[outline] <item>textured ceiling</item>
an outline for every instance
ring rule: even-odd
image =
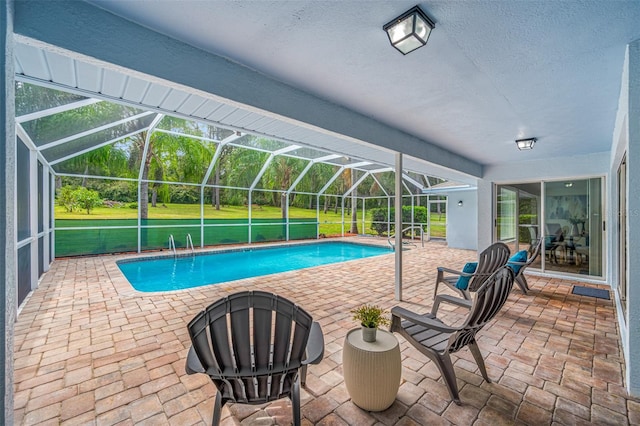
[[[436,23],[427,46],[404,57],[391,47],[381,26],[415,4],[407,1],[217,1],[213,2],[195,1],[140,0],[133,2],[114,0],[97,0],[92,3],[127,19],[207,51],[218,54],[307,92],[350,109],[482,164],[498,164],[514,161],[549,158],[608,151],[611,143],[626,44],[640,38],[640,1],[426,1],[419,4]],[[519,153],[512,142],[519,137],[538,137],[538,143],[533,151]]]

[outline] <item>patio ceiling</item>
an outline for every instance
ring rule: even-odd
[[[245,103],[247,89],[223,87],[233,80],[222,80],[211,90],[185,85],[192,70],[180,69],[185,78],[178,82],[162,78],[170,74],[160,69],[153,75],[126,67],[126,58],[115,64],[104,61],[119,47],[123,56],[157,54],[160,50],[139,51],[146,40],[116,44],[126,24],[96,8],[65,2],[42,3],[18,2],[16,6],[16,72],[25,79],[94,96],[215,123],[233,128],[392,166],[394,150],[405,151],[407,169],[474,185],[486,165],[564,157],[610,151],[626,44],[640,37],[640,3],[633,1],[550,2],[546,1],[514,2],[509,1],[473,2],[426,1],[419,4],[437,24],[426,47],[403,57],[389,45],[381,26],[414,4],[406,1],[341,2],[309,1],[283,2],[260,1],[226,2],[123,1],[97,0],[90,2],[118,16],[182,43],[231,61],[225,65],[252,75],[248,81],[241,72],[234,83],[248,86],[256,94]],[[65,19],[94,24],[97,48],[107,51],[99,58],[88,56],[90,47],[81,52],[78,39],[89,30],[76,27],[73,32],[49,29],[42,22],[55,18],[58,27],[65,28]],[[265,86],[278,86],[284,103],[289,100],[295,105],[288,110],[272,100],[259,99]],[[518,152],[513,141],[522,137],[538,137],[534,151]],[[113,25],[113,41],[100,38]],[[357,126],[375,125],[369,133],[358,132]],[[176,65],[169,56],[160,59],[170,68]],[[109,21],[101,29],[98,20]]]

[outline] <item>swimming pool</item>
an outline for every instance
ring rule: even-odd
[[[184,289],[288,271],[341,262],[392,253],[390,248],[342,242],[329,242],[327,243],[301,244],[273,247],[243,249],[212,253],[198,253],[192,256],[155,258],[136,260],[121,260],[116,263],[135,290],[145,292],[166,291]]]

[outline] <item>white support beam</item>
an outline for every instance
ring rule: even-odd
[[[427,175],[423,174],[422,175],[422,176],[424,179],[426,183],[428,189],[429,187],[429,190],[432,186]]]
[[[22,123],[45,117],[78,108],[94,104],[102,101],[98,99],[91,98],[83,100],[39,111],[23,115],[19,117],[16,117],[16,123]]]
[[[145,159],[147,155],[149,147],[150,142],[150,138],[153,130],[160,122],[164,118],[164,114],[158,114],[147,129],[147,134],[145,138],[145,143],[141,158],[141,162],[139,172],[137,189],[138,187],[138,203],[137,216],[138,220],[137,233],[137,250],[139,254],[141,251],[141,220],[142,220],[140,212],[141,201],[141,197],[140,182],[143,178],[145,163]],[[149,196],[145,193],[145,197]]]
[[[425,189],[424,185],[423,185],[414,179],[409,176],[408,174],[404,173],[403,174],[403,179],[411,183],[422,191]],[[409,190],[410,193],[413,193],[411,192],[413,191]]]
[[[325,162],[342,157],[342,155],[335,154],[331,154],[323,157],[320,157],[312,161],[319,163],[320,162]]]
[[[38,150],[38,149],[33,141],[20,124],[16,124],[16,134],[24,143],[28,147],[30,151],[36,151],[38,160],[46,166],[51,170],[51,166],[41,153]]]
[[[137,182],[140,180],[137,178],[133,178],[113,177],[109,176],[89,175],[82,174],[62,173],[56,173],[55,176],[75,177],[75,178],[79,177],[83,178],[96,179],[100,179],[114,181],[122,181]]]
[[[31,265],[31,290],[35,290],[38,285],[38,270],[39,264],[38,260],[39,256],[38,247],[38,181],[38,167],[37,152],[30,149],[29,154],[29,210],[30,218],[29,216],[30,249]]]
[[[250,192],[254,190],[256,186],[259,182],[269,166],[275,157],[275,153],[274,153],[269,155],[269,156],[263,165],[260,171],[256,176],[249,189]]]
[[[382,168],[369,171],[373,174],[388,172],[390,172],[394,171],[394,169],[390,167],[384,167],[386,168]]]
[[[104,125],[91,129],[54,141],[48,143],[37,147],[40,151],[44,150],[70,142],[89,135],[94,134],[107,129],[151,115],[156,113],[152,112],[145,112],[130,117],[113,122],[108,123]]]
[[[74,153],[49,162],[51,166],[81,155],[114,143],[120,140],[126,139],[144,131],[148,129],[144,128],[132,132],[122,136],[109,140],[99,144],[80,151],[75,151]]]
[[[374,180],[378,185],[384,194],[388,197],[389,195],[387,191],[385,189],[381,183],[374,174],[371,174],[371,175]]]
[[[361,162],[355,163],[348,165],[343,166],[348,169],[363,167],[369,165],[373,164],[372,163],[367,161],[363,161]]]
[[[213,139],[209,137],[193,135],[188,133],[180,132],[171,130],[161,129],[154,129],[155,132],[167,134],[180,137],[187,137],[191,139],[216,143],[220,143],[226,140],[230,142],[239,138],[243,135],[239,132],[235,131],[232,135],[222,140]],[[207,121],[200,119],[195,120],[201,123],[205,123]]]
[[[200,186],[201,192],[200,190],[201,224],[201,248],[205,247],[204,246],[204,190],[205,186],[209,179],[213,171],[218,160],[222,153],[222,151],[227,144],[241,137],[241,132],[237,132],[232,135],[226,138],[217,145],[216,150],[211,161]]]
[[[41,214],[43,219],[43,228],[44,236],[42,240],[43,244],[43,265],[44,273],[50,269],[50,235],[51,237],[50,228],[50,217],[51,210],[50,206],[54,201],[51,197],[50,182],[51,184],[51,175],[49,169],[43,165],[42,186],[42,197],[43,201]]]
[[[344,170],[346,166],[341,166],[338,170],[332,177],[318,193],[318,196],[322,195],[330,186],[340,175]]]
[[[206,185],[206,184],[210,177],[220,156],[221,156],[222,150],[226,145],[241,137],[240,132],[237,132],[221,141],[217,144],[216,150],[203,179],[202,185]],[[204,139],[210,141],[210,139]]]
[[[301,148],[301,146],[297,145],[290,145],[290,146],[282,148],[271,153],[275,156],[287,153]]]
[[[342,196],[342,197],[346,197],[359,186],[362,182],[369,174],[369,172],[365,172],[363,176],[354,183]]]
[[[293,191],[298,184],[308,172],[313,165],[316,164],[314,161],[310,161],[303,170],[300,174],[295,180],[290,187],[286,192],[287,196],[287,200],[288,198],[289,194]]]
[[[396,172],[395,183],[395,265],[395,299],[402,302],[402,219],[402,164],[403,162],[402,153],[398,152],[395,159]]]

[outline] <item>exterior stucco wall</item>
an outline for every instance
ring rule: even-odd
[[[470,190],[468,191],[456,191],[448,194],[447,205],[447,240],[448,246],[453,248],[477,250],[478,236],[478,229],[476,225],[476,220],[478,211],[477,194],[477,190]],[[462,206],[457,205],[462,200]]]
[[[484,175],[478,186],[478,247],[485,247],[492,243],[494,234],[493,209],[493,189],[495,184],[501,184],[550,180],[596,176],[604,176],[608,179],[610,152],[568,157],[542,161],[527,161],[498,166],[486,166]]]
[[[608,215],[614,219],[618,199],[616,182],[617,170],[625,151],[627,156],[627,236],[615,235],[610,239],[611,248],[608,261],[612,270],[610,276],[612,288],[616,289],[619,278],[617,269],[619,260],[618,249],[619,238],[627,238],[627,304],[628,308],[626,320],[622,315],[619,302],[620,295],[616,292],[616,301],[618,305],[618,319],[626,365],[626,387],[631,395],[640,396],[640,329],[638,325],[640,321],[640,288],[637,284],[640,274],[640,264],[636,261],[640,247],[640,224],[638,220],[640,216],[640,39],[628,45],[624,71],[622,75],[621,92],[615,130],[612,139],[612,155],[610,166],[611,183],[610,188],[611,208]]]

